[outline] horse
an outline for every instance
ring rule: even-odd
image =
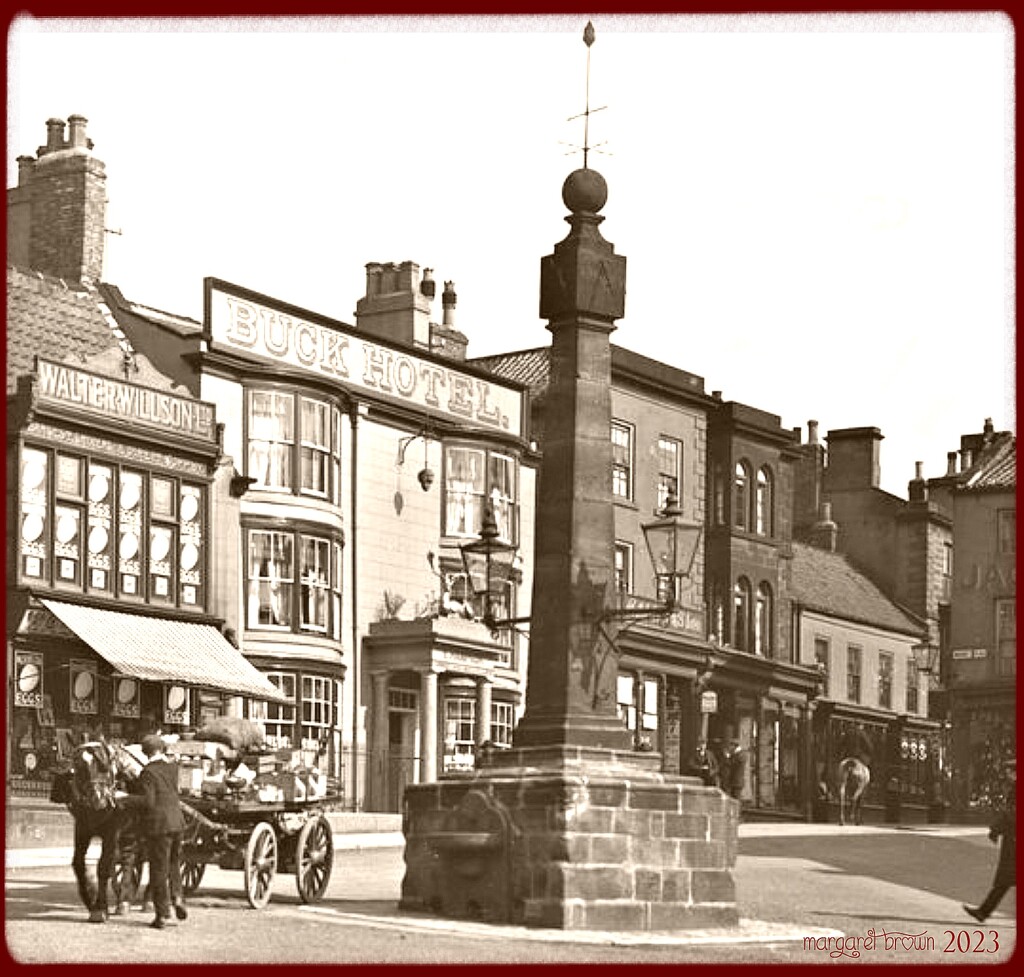
[[[846,757],[840,761],[838,768],[839,802],[839,823],[844,826],[847,822],[847,815],[851,816],[854,824],[861,824],[861,801],[870,781],[870,771],[866,764],[856,757]]]
[[[72,863],[80,898],[89,912],[89,923],[104,923],[108,917],[108,891],[116,865],[120,859],[119,889],[123,889],[123,883],[133,877],[133,866],[123,863],[124,854],[134,861],[130,845],[121,851],[120,842],[122,833],[132,823],[130,814],[116,805],[114,791],[128,771],[118,758],[118,751],[102,739],[82,743],[73,751],[69,768],[55,777],[51,800],[65,803],[74,820],[74,851]],[[94,837],[101,840],[101,853],[96,865],[95,879],[89,875],[86,863],[86,855]],[[119,913],[127,909],[127,894],[118,890],[115,894]]]

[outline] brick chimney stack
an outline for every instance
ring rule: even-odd
[[[19,156],[19,186],[8,189],[8,260],[14,265],[63,279],[70,284],[94,284],[102,279],[106,214],[105,165],[92,154],[93,143],[86,135],[87,118],[72,114],[67,122],[54,118],[48,119],[46,144],[38,148],[36,157]]]
[[[431,269],[425,269],[421,278],[419,265],[411,260],[399,264],[371,262],[366,265],[366,295],[357,302],[355,315],[357,328],[377,337],[429,350],[431,342],[430,318],[432,301],[436,288]]]
[[[828,463],[825,475],[825,487],[827,492],[871,488],[878,488],[880,483],[880,444],[883,436],[877,427],[861,427],[832,430],[828,432]]]
[[[836,552],[838,532],[838,526],[831,518],[831,502],[821,502],[820,518],[813,526],[811,532],[811,542],[813,546],[831,552]]]

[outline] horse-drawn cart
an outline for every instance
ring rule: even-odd
[[[330,881],[334,858],[333,831],[324,811],[330,806],[330,798],[271,802],[225,798],[200,797],[183,801],[186,823],[181,856],[181,876],[185,895],[196,892],[208,864],[215,864],[224,869],[243,870],[246,899],[253,908],[262,908],[270,901],[274,876],[279,869],[294,874],[299,897],[305,903],[315,902],[322,898]]]

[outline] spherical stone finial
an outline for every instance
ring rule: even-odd
[[[562,189],[562,198],[564,203],[572,213],[598,213],[607,201],[608,190],[606,181],[596,170],[585,168],[574,170],[566,179]]]

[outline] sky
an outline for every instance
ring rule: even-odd
[[[582,39],[588,15],[210,20],[14,20],[8,34],[8,186],[17,185],[17,159],[45,143],[46,119],[81,114],[107,173],[108,229],[104,276],[134,302],[201,320],[203,278],[213,276],[350,324],[365,287],[365,263],[412,260],[457,290],[456,326],[468,335],[470,357],[548,345],[550,336],[538,314],[540,260],[567,233],[561,183],[582,162],[583,112],[589,103],[589,164],[609,182],[602,233],[628,261],[626,309],[612,342],[704,377],[706,390],[778,415],[786,429],[818,420],[820,430],[867,426],[881,429],[881,487],[904,498],[918,460],[927,478],[945,474],[947,453],[990,417],[998,430],[1015,429],[1014,55],[1012,22],[1000,13],[840,15],[592,16],[597,38],[589,51]]]

